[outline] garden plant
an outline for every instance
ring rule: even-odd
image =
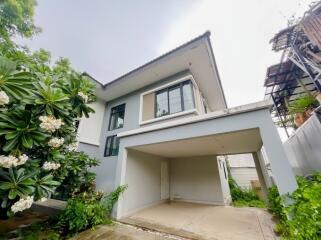
[[[17,45],[11,39],[17,35],[24,37],[30,37],[40,30],[33,24],[33,15],[36,2],[32,0],[23,1],[19,0],[5,0],[0,2],[0,130],[0,217],[5,218],[30,208],[33,202],[45,200],[53,195],[59,187],[66,189],[68,196],[84,190],[94,184],[94,175],[89,172],[89,168],[98,164],[97,160],[90,158],[83,153],[75,153],[77,141],[77,130],[76,123],[83,116],[88,117],[93,110],[88,105],[95,100],[94,85],[84,76],[73,69],[67,59],[61,58],[52,65],[49,52],[42,49],[32,53],[28,48]]]
[[[291,240],[314,240],[321,239],[321,173],[317,172],[309,177],[297,177],[298,189],[290,195],[284,196],[280,196],[276,187],[270,188],[268,197],[269,199],[269,208],[279,220],[279,222],[275,228],[276,232],[280,234],[282,239]],[[285,207],[284,202],[288,203]]]

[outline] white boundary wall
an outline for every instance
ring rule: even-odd
[[[321,123],[316,114],[313,114],[300,128],[296,130],[295,134],[290,137],[283,145],[291,165],[295,174],[300,175],[305,175],[313,173],[315,171],[321,171]]]

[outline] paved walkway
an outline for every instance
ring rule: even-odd
[[[253,208],[236,208],[228,206],[213,206],[196,204],[182,203],[173,203],[169,204],[161,204],[141,211],[130,216],[121,221],[133,225],[181,236],[189,239],[220,240],[269,240],[276,239],[273,229],[273,225],[272,216],[265,210]]]
[[[145,230],[131,226],[116,223],[115,225],[102,225],[98,227],[94,230],[88,230],[77,235],[76,237],[72,238],[72,240],[187,240],[186,238],[182,238],[162,233],[150,231],[145,229]]]

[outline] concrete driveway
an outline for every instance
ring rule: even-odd
[[[167,203],[148,208],[143,210],[121,220],[121,222],[141,227],[175,235],[190,239],[217,240],[265,240],[276,239],[273,229],[273,224],[272,217],[267,211],[254,208],[236,208],[228,206],[215,206],[186,203],[175,203],[165,204]]]

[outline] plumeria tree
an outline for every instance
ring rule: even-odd
[[[9,216],[29,208],[34,201],[42,201],[51,197],[57,187],[69,176],[70,166],[70,159],[81,155],[77,153],[71,154],[75,150],[77,142],[76,133],[76,121],[83,116],[88,117],[93,110],[87,105],[95,100],[94,91],[94,85],[84,76],[71,68],[67,59],[61,59],[54,64],[50,66],[50,54],[43,50],[32,53],[11,43],[11,48],[0,46],[0,193],[1,215]],[[97,165],[98,161],[93,161],[90,165]]]

